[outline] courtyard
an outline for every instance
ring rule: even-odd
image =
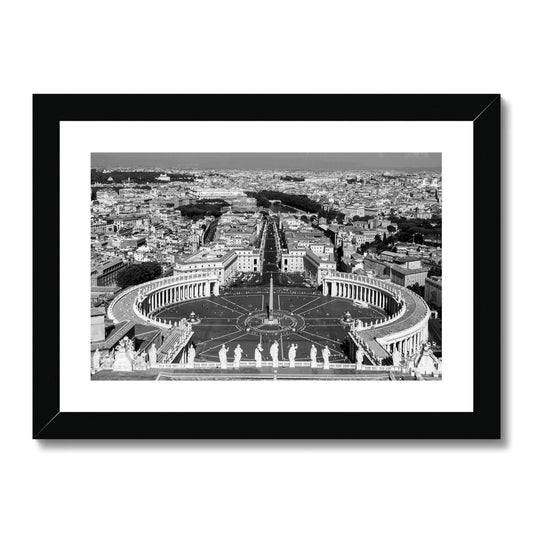
[[[244,351],[242,360],[253,360],[255,347],[260,343],[264,350],[262,356],[264,361],[270,361],[269,348],[274,339],[280,343],[279,360],[288,360],[288,350],[291,344],[297,344],[296,361],[309,360],[311,345],[315,345],[318,351],[318,361],[322,361],[321,350],[327,346],[331,353],[330,362],[349,362],[347,357],[348,345],[346,341],[350,326],[341,322],[342,315],[348,310],[354,320],[360,319],[365,323],[385,316],[382,310],[354,306],[350,301],[320,294],[315,289],[276,287],[274,291],[274,311],[283,311],[295,319],[296,326],[295,331],[277,332],[267,332],[247,331],[246,318],[252,313],[265,310],[268,299],[268,292],[260,286],[256,289],[250,287],[241,289],[235,288],[227,290],[222,295],[174,304],[160,310],[156,316],[160,319],[175,321],[187,317],[193,312],[199,315],[200,323],[193,326],[192,342],[196,348],[196,361],[214,362],[218,360],[218,351],[224,343],[229,350],[228,357],[229,361],[233,360],[233,352],[238,343]]]

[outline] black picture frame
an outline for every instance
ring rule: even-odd
[[[483,264],[485,250],[500,251],[500,232],[483,230],[487,212],[500,223],[500,94],[316,95],[131,95],[91,95],[37,94],[33,99],[33,439],[125,438],[310,439],[396,438],[437,439],[501,439],[500,374],[500,276],[494,274],[495,261],[490,270],[490,280]],[[60,303],[59,226],[59,130],[61,121],[134,121],[270,120],[275,121],[473,121],[474,149],[474,395],[474,412],[378,412],[277,413],[229,412],[225,413],[151,412],[60,412],[59,329]],[[43,219],[46,223],[49,239],[39,239]],[[46,321],[41,312],[46,305]],[[486,324],[491,324],[489,337]]]

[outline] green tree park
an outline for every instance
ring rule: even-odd
[[[161,275],[162,271],[161,265],[155,262],[147,262],[145,263],[137,263],[129,264],[117,273],[117,282],[118,286],[124,289],[125,288],[156,279]]]

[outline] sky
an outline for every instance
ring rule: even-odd
[[[191,169],[262,169],[285,170],[360,170],[371,169],[410,170],[441,169],[441,153],[91,153],[91,168],[109,168],[126,167],[130,168]]]

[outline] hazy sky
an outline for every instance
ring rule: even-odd
[[[441,153],[93,153],[91,159],[91,167],[98,168],[131,167],[135,168],[230,169],[269,169],[292,170],[300,169],[319,170],[394,169],[421,169],[432,168],[441,169]]]

